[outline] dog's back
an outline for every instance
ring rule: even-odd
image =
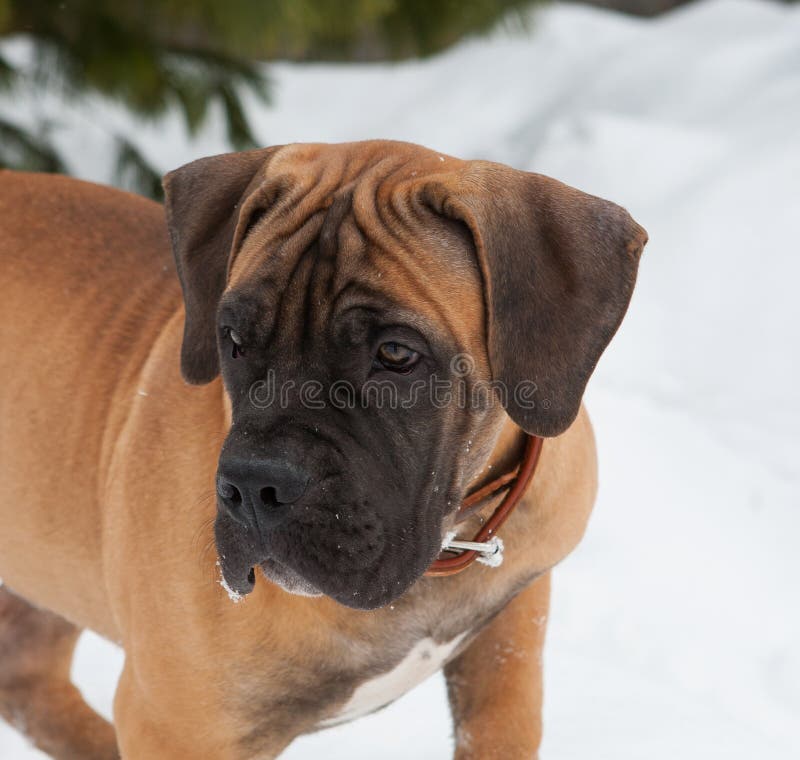
[[[101,496],[113,438],[129,404],[119,402],[121,396],[135,394],[136,376],[159,329],[180,307],[180,295],[171,259],[162,208],[151,201],[96,185],[60,177],[1,171],[0,176],[0,470],[0,578],[34,602],[58,609],[61,596],[73,597],[76,582],[84,587],[73,616],[93,618],[92,610],[105,603],[99,571],[100,556]]]

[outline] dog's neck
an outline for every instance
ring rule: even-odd
[[[523,455],[527,436],[510,418],[506,419],[500,430],[491,453],[483,467],[469,485],[469,492],[476,491],[503,473],[511,471],[520,461]]]
[[[520,463],[524,455],[528,435],[507,417],[499,431],[490,454],[482,467],[468,485],[465,497],[475,493],[499,477],[514,470]],[[471,513],[482,522],[490,515],[506,491],[502,490],[494,497],[486,499],[486,503]]]

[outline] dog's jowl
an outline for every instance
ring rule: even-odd
[[[580,541],[595,495],[595,452],[591,427],[581,402],[586,382],[626,311],[646,234],[622,208],[548,178],[483,161],[463,161],[405,143],[378,141],[337,145],[291,145],[199,160],[166,175],[166,207],[116,190],[54,176],[0,173],[0,273],[3,346],[0,367],[0,712],[54,758],[169,760],[275,758],[298,735],[376,710],[443,666],[454,713],[457,760],[535,758],[541,734],[541,653],[549,599],[549,571]],[[88,708],[68,680],[73,644],[84,627],[122,644],[127,658],[115,699],[113,728]]]

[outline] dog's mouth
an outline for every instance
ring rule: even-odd
[[[296,510],[297,514],[279,525],[266,529],[258,522],[253,525],[244,525],[220,509],[215,524],[215,537],[224,587],[234,599],[244,597],[254,590],[259,569],[265,579],[292,594],[315,597],[325,595],[350,606],[372,605],[389,596],[395,588],[408,586],[404,577],[406,564],[389,541],[383,520],[364,504],[355,504],[346,508],[314,507]],[[382,588],[392,579],[392,588]],[[402,583],[395,583],[399,575]]]
[[[315,585],[290,568],[275,559],[267,559],[260,563],[259,567],[264,577],[269,581],[277,585],[285,591],[292,594],[309,597],[318,597],[324,594]],[[252,576],[254,582],[254,573],[251,569]]]
[[[326,594],[335,598],[345,593],[352,594],[352,589],[358,589],[377,572],[377,566],[381,564],[382,555],[376,554],[360,567],[352,568],[340,565],[333,569],[318,563],[309,552],[296,552],[300,566],[296,566],[298,560],[287,559],[272,546],[268,552],[260,543],[256,546],[246,546],[218,541],[219,563],[221,574],[220,583],[234,601],[238,601],[252,592],[256,584],[258,571],[267,580],[289,593],[307,597],[318,597]],[[343,552],[342,556],[347,557],[349,553]]]
[[[287,593],[307,597],[326,596],[348,607],[367,610],[385,606],[405,592],[422,573],[429,563],[418,556],[404,559],[394,552],[377,554],[368,561],[354,567],[339,566],[333,568],[319,564],[314,555],[306,551],[285,558],[280,552],[259,550],[249,551],[218,544],[220,570],[222,574],[220,582],[233,601],[239,601],[254,591],[259,571],[265,580],[276,585]]]
[[[344,595],[359,597],[359,591],[339,588],[337,584],[329,588],[329,584],[323,583],[319,585],[307,577],[313,573],[306,574],[273,556],[248,560],[235,553],[228,552],[220,555],[221,584],[233,601],[239,601],[254,590],[258,570],[265,579],[291,594],[308,597],[319,597],[327,594],[333,598],[339,598]],[[354,588],[361,586],[357,577],[350,579]],[[375,567],[367,569],[367,575],[372,575],[375,571]]]

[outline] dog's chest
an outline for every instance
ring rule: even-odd
[[[360,684],[345,703],[335,714],[320,723],[320,727],[329,727],[361,717],[389,704],[432,675],[447,663],[467,636],[467,631],[444,643],[438,643],[430,638],[420,639],[393,668]]]

